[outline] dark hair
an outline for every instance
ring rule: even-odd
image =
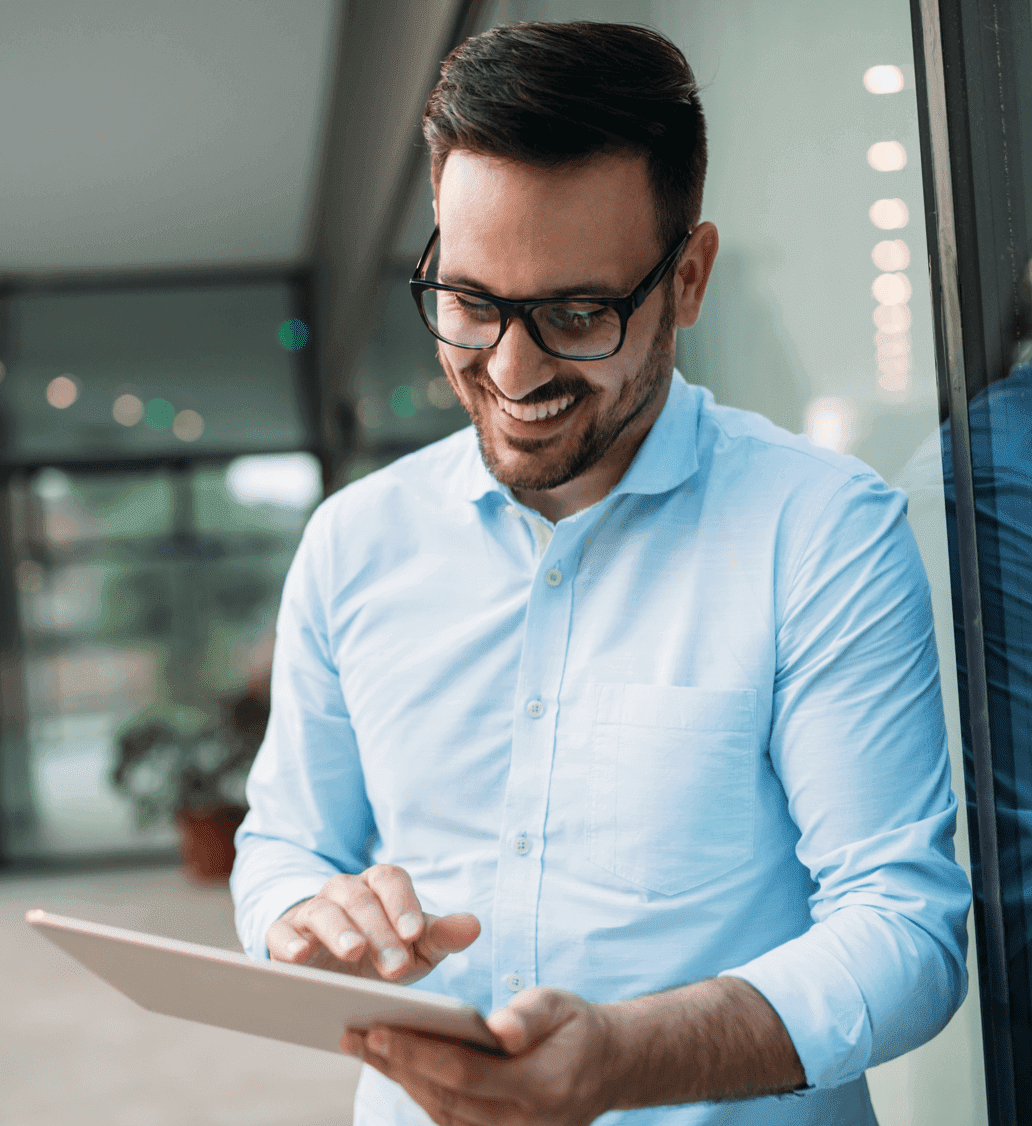
[[[680,49],[656,31],[632,25],[591,22],[535,22],[498,26],[463,42],[448,55],[423,113],[423,132],[430,149],[432,181],[436,192],[448,153],[457,149],[551,168],[587,161],[598,154],[625,153],[644,155],[654,196],[659,237],[668,248],[698,223],[706,168],[705,125],[693,73]]]

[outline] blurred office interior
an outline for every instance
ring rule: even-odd
[[[118,0],[0,0],[0,530],[0,912],[9,974],[35,936],[14,934],[30,901],[129,925],[232,946],[225,887],[194,885],[176,873],[184,792],[172,777],[185,747],[211,766],[199,803],[240,805],[246,753],[260,727],[280,587],[309,514],[326,493],[466,424],[406,285],[434,223],[418,118],[442,57],[461,38],[503,21],[584,19],[647,23],[673,38],[696,70],[708,123],[710,158],[703,214],[721,230],[721,250],[699,324],[679,335],[678,368],[725,404],[757,411],[820,445],[856,454],[911,495],[911,520],[932,584],[953,774],[960,810],[956,853],[970,872],[964,753],[939,426],[947,419],[928,206],[928,141],[914,44],[940,6],[927,0],[830,4],[817,0],[634,0],[182,0],[174,5]],[[180,1118],[158,1106],[131,1054],[165,1036],[162,1018],[135,1014],[111,1008],[125,1070],[98,1089],[77,1068],[66,1101],[39,1088],[46,1054],[86,1052],[82,1027],[55,1017],[20,1044],[15,1110],[0,1110],[2,1124],[65,1122],[71,1104],[82,1122],[348,1122],[349,1062],[318,1063],[289,1115],[276,1100],[255,1106],[251,1039],[226,1032],[217,1042],[227,1079]],[[970,996],[946,1030],[928,1046],[868,1073],[881,1126],[1005,1122],[987,1108],[975,921],[971,921]],[[60,1008],[47,982],[62,955],[33,946],[18,988],[22,1014]],[[297,1074],[299,1051],[262,1044],[265,1076]],[[55,988],[82,986],[63,964]],[[164,1077],[161,1098],[174,1104],[177,1079]]]

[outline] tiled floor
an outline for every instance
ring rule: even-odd
[[[195,888],[173,867],[53,876],[0,878],[0,1125],[9,1126],[351,1126],[351,1107],[358,1069],[351,1059],[152,1014],[136,1006],[25,925],[24,914],[30,907],[238,950],[227,887]]]

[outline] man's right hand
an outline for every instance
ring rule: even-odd
[[[329,880],[317,895],[293,906],[268,929],[266,941],[272,960],[299,964],[407,985],[428,975],[445,956],[465,949],[480,935],[480,924],[474,915],[465,913],[439,917],[423,912],[407,872],[393,865],[375,865],[359,875],[338,875]]]

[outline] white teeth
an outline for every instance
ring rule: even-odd
[[[495,396],[500,408],[512,416],[522,421],[530,422],[549,417],[553,417],[565,410],[575,401],[575,397],[567,397],[536,405],[530,405],[522,406],[518,403]]]

